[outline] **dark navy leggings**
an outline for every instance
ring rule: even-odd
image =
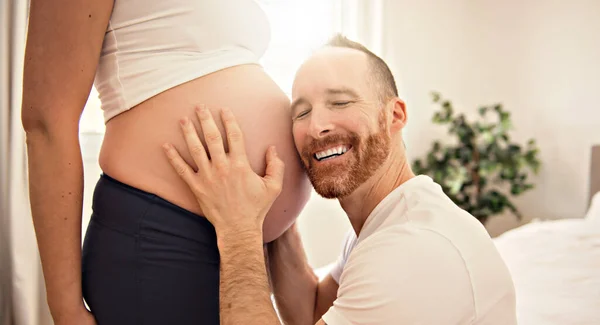
[[[180,325],[219,324],[219,255],[214,228],[206,219],[172,204],[157,196],[119,182],[103,174],[95,188],[93,203],[93,213],[85,237],[82,259],[83,295],[99,325],[162,325],[173,324]]]

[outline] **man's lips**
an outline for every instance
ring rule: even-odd
[[[322,161],[336,158],[343,155],[353,148],[348,144],[336,144],[338,145],[334,145],[321,149],[319,149],[313,152],[312,157],[313,158],[318,161]]]

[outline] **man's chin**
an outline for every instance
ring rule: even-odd
[[[336,176],[323,176],[309,175],[312,184],[316,192],[321,196],[328,199],[338,199],[346,196],[352,193],[352,189],[348,185],[348,180],[344,177],[340,177],[339,174]]]
[[[327,186],[317,186],[319,187],[315,187],[315,191],[322,197],[326,199],[339,199],[347,195],[347,193],[343,192],[341,192],[339,188],[335,187]]]

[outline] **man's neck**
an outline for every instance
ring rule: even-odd
[[[348,217],[357,236],[359,235],[365,222],[371,213],[380,202],[395,189],[402,184],[415,176],[410,167],[404,155],[397,152],[393,151],[385,162],[369,180],[356,189],[353,193],[346,197],[339,199],[341,205]]]

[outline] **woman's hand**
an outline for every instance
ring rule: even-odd
[[[170,143],[163,146],[166,154],[171,164],[180,177],[187,183],[195,196],[205,216],[214,226],[218,236],[249,231],[262,233],[262,227],[265,216],[273,203],[281,191],[284,172],[284,164],[278,157],[274,147],[269,148],[266,155],[266,175],[262,177],[256,174],[251,168],[245,151],[244,138],[233,114],[229,109],[222,109],[221,114],[222,120],[225,127],[229,149],[227,154],[224,149],[221,134],[216,125],[209,110],[205,107],[198,107],[196,111],[206,143],[210,160],[205,149],[199,138],[193,123],[187,118],[181,119],[181,126],[188,149],[199,170],[195,172],[182,158],[178,152]]]

